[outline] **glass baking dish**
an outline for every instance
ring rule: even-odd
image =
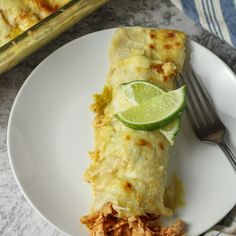
[[[52,14],[38,23],[15,38],[1,47],[0,48],[0,74],[8,70],[17,64],[26,57],[38,49],[57,36],[72,25],[91,13],[104,4],[110,0],[72,0],[62,7],[56,12]]]

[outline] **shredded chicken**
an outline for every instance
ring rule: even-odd
[[[160,225],[160,217],[152,214],[148,214],[144,216],[124,218],[118,218],[117,213],[112,207],[112,203],[108,203],[103,207],[101,211],[92,213],[88,215],[81,218],[81,223],[85,224],[89,228],[90,232],[90,236],[187,236],[184,221],[178,220],[170,226],[164,227]]]

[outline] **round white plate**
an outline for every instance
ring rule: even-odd
[[[8,133],[8,148],[11,166],[18,184],[25,196],[32,205],[46,220],[65,233],[82,236],[88,235],[87,230],[79,222],[80,217],[88,212],[92,197],[90,186],[83,179],[83,173],[88,166],[90,162],[87,152],[93,148],[92,115],[89,109],[93,94],[102,90],[108,70],[108,48],[114,29],[89,34],[62,47],[47,58],[36,68],[23,85],[14,103],[9,120]],[[199,235],[224,217],[236,202],[236,175],[221,150],[215,145],[201,143],[194,135],[186,119],[184,119],[181,132],[171,152],[171,165],[183,180],[186,191],[186,206],[177,212],[177,216],[186,221],[188,225],[189,235]],[[229,131],[229,143],[236,154],[236,113],[234,108],[236,99],[236,79],[234,74],[223,62],[207,49],[194,42],[190,41],[190,51],[191,63],[203,80],[204,84],[210,93],[219,114]]]

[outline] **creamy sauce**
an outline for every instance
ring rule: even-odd
[[[164,200],[164,202],[165,206],[169,208],[175,213],[178,208],[184,207],[186,203],[185,200],[185,191],[183,183],[179,177],[175,173],[171,175],[170,182],[168,185],[166,189]]]

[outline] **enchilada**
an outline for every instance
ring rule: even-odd
[[[95,113],[94,125],[95,141],[95,149],[90,154],[92,162],[85,174],[85,178],[92,186],[94,194],[94,200],[91,208],[91,212],[88,216],[82,217],[81,222],[87,225],[92,235],[185,235],[184,223],[179,220],[173,225],[169,227],[160,227],[159,216],[171,216],[174,212],[165,205],[165,196],[168,161],[169,157],[168,153],[170,145],[168,141],[158,130],[150,131],[133,130],[123,125],[114,115],[119,112],[128,108],[132,105],[122,95],[118,88],[120,84],[136,80],[145,80],[157,85],[166,91],[175,89],[174,77],[182,70],[185,56],[184,50],[185,40],[185,34],[178,31],[136,27],[132,28],[119,28],[113,37],[109,53],[110,67],[106,84],[101,94],[96,94],[91,108]]]

